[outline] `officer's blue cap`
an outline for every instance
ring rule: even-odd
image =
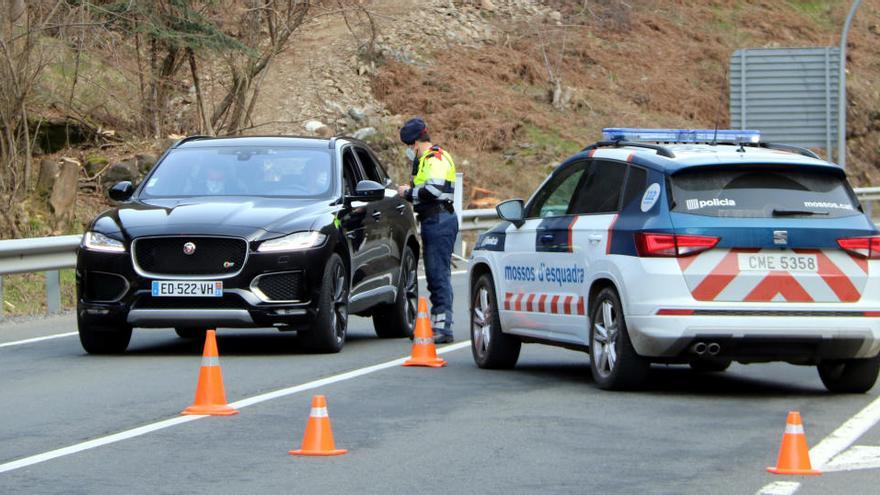
[[[412,118],[407,121],[400,130],[400,139],[404,144],[411,145],[421,136],[427,132],[427,124],[420,118]]]

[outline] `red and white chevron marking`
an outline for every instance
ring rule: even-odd
[[[704,301],[767,302],[855,302],[860,299],[867,282],[868,272],[868,261],[838,250],[815,250],[801,249],[785,252],[797,255],[814,255],[818,266],[815,271],[745,271],[740,269],[737,256],[742,253],[779,253],[779,250],[741,249],[714,249],[693,257],[679,258],[679,263],[689,289],[696,300]]]
[[[521,292],[517,293],[507,292],[504,298],[504,310],[511,311],[541,313],[568,315],[585,315],[585,302],[583,297],[572,294],[561,294],[533,293]]]

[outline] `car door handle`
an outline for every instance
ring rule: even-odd
[[[540,236],[540,242],[544,244],[549,244],[554,242],[556,237],[552,234],[544,234]]]
[[[375,219],[378,220],[382,217],[382,212],[380,211],[374,211],[371,216]]]
[[[592,234],[588,236],[590,243],[597,243],[602,241],[603,237],[602,235],[598,234]]]

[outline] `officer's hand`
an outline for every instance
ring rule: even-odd
[[[409,186],[405,185],[402,185],[398,186],[398,195],[401,197],[405,197],[410,188]]]

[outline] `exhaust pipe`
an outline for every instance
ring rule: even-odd
[[[697,342],[691,346],[691,352],[699,356],[701,356],[707,352],[707,347],[706,343],[702,342]]]
[[[706,348],[706,352],[711,356],[717,356],[720,352],[721,348],[720,344],[716,343],[712,342],[714,343],[709,343]]]

